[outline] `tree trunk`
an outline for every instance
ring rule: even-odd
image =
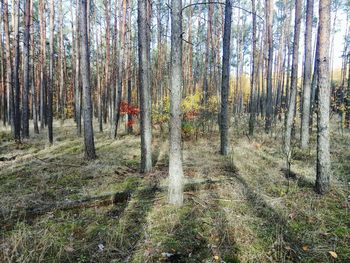
[[[30,79],[30,69],[29,67],[30,61],[30,14],[31,0],[25,0],[25,13],[24,17],[25,23],[24,42],[23,49],[23,81],[22,104],[22,134],[23,138],[29,138],[29,101]]]
[[[305,37],[304,58],[304,67],[303,90],[303,98],[301,130],[301,148],[306,149],[309,143],[309,133],[310,111],[311,89],[312,58],[312,30],[313,10],[314,0],[307,0],[306,21]]]
[[[6,68],[6,86],[8,98],[7,109],[9,114],[8,115],[8,120],[11,125],[12,132],[14,132],[13,111],[13,81],[12,76],[13,78],[12,72],[11,53],[10,40],[11,42],[9,24],[8,3],[8,0],[4,0],[3,5],[4,14],[3,18],[5,35],[6,39],[5,44]]]
[[[19,43],[20,39],[19,28],[20,6],[20,2],[21,1],[17,0],[15,2],[15,24],[14,28],[15,36],[15,43],[14,66],[13,77],[14,87],[13,92],[14,108],[13,112],[14,132],[14,136],[15,140],[19,142],[21,138],[20,139],[21,128],[21,124],[20,101],[20,93],[19,70],[19,63],[20,47]]]
[[[141,114],[141,172],[144,173],[150,172],[152,168],[152,136],[151,113],[152,111],[150,81],[150,27],[151,19],[149,16],[149,11],[151,7],[149,1],[138,0],[138,35],[139,43],[138,41],[139,51],[139,82]]]
[[[300,28],[301,24],[301,0],[296,0],[295,13],[295,23],[294,38],[293,43],[294,43],[292,63],[291,82],[291,93],[288,108],[287,118],[286,120],[285,139],[284,150],[289,159],[291,155],[291,140],[292,128],[294,120],[296,104],[297,86],[298,63],[299,49]]]
[[[329,139],[329,128],[330,94],[329,69],[329,50],[330,42],[329,44],[330,26],[330,0],[320,0],[319,5],[319,55],[318,74],[319,78],[318,87],[318,97],[317,120],[317,157],[316,180],[316,191],[321,194],[328,192],[330,188],[331,166],[330,162]]]
[[[32,27],[31,49],[31,63],[30,67],[31,75],[31,82],[32,102],[32,108],[33,124],[34,132],[35,134],[39,134],[38,120],[38,110],[37,95],[37,91],[35,83],[36,79],[35,72],[35,60],[34,62],[35,54],[35,42],[34,37],[35,29],[36,28]],[[33,18],[34,11],[33,10],[33,1],[31,1],[30,24],[33,24],[34,19]]]
[[[223,46],[222,69],[222,79],[221,102],[220,125],[220,143],[221,141],[220,153],[223,155],[228,155],[229,150],[228,133],[229,124],[228,107],[229,84],[230,82],[230,42],[231,34],[232,4],[232,0],[226,0],[225,11],[224,31],[223,36]]]
[[[92,116],[92,101],[91,97],[90,76],[90,57],[88,37],[87,16],[87,0],[80,0],[80,10],[79,14],[80,24],[80,37],[81,59],[81,72],[83,91],[83,109],[84,131],[85,157],[90,160],[96,158],[95,150],[93,129]]]
[[[40,129],[43,130],[45,126],[47,121],[46,108],[47,107],[46,102],[46,97],[47,93],[46,88],[46,30],[45,9],[45,2],[44,0],[40,0],[39,3],[40,28]]]
[[[183,203],[183,172],[182,163],[181,140],[181,118],[182,114],[181,110],[182,86],[182,0],[171,0],[171,58],[170,81],[170,136],[169,141],[170,145],[169,160],[169,203],[175,205],[181,206]]]
[[[54,28],[55,4],[55,0],[51,0],[50,5],[50,40],[49,45],[50,49],[49,66],[49,75],[48,96],[48,108],[47,106],[48,131],[49,143],[52,144],[53,142],[53,98],[54,76]]]
[[[75,46],[75,88],[74,96],[75,104],[75,119],[77,127],[77,135],[81,137],[81,130],[82,132],[81,125],[81,82],[80,61],[80,47],[79,43],[80,35],[80,24],[79,20],[80,8],[80,0],[76,0],[76,4],[75,33],[76,37]]]
[[[60,0],[60,9],[59,20],[60,34],[59,38],[60,40],[59,47],[60,67],[60,76],[59,97],[59,113],[61,127],[63,125],[65,117],[65,96],[64,73],[64,56],[65,58],[64,51],[65,53],[64,45],[64,41],[63,36],[64,38],[63,31],[63,13],[62,0]]]
[[[266,0],[266,20],[267,38],[267,42],[266,40],[268,53],[267,69],[266,76],[267,76],[267,80],[266,84],[267,86],[266,101],[266,112],[265,129],[266,133],[270,132],[271,128],[272,120],[273,105],[272,100],[272,77],[273,55],[273,33],[272,29],[273,19],[273,5],[272,0]]]
[[[254,131],[255,122],[256,116],[256,83],[257,71],[256,73],[257,60],[258,56],[257,51],[257,35],[256,37],[257,30],[256,11],[256,7],[255,0],[252,0],[252,16],[253,26],[252,31],[253,29],[252,36],[252,55],[251,62],[252,60],[251,75],[250,83],[251,89],[250,100],[250,104],[249,111],[250,109],[249,130],[249,135],[253,135]]]

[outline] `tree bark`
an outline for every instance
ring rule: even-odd
[[[257,51],[257,35],[256,37],[257,31],[256,10],[256,1],[252,0],[252,20],[253,24],[252,33],[252,55],[251,62],[252,60],[251,75],[250,84],[251,88],[250,99],[250,105],[249,109],[250,113],[249,124],[249,135],[253,135],[256,118],[256,88],[257,80],[256,82],[257,74],[256,70],[257,68],[257,60],[258,56]]]
[[[267,70],[266,74],[267,78],[266,87],[267,87],[266,100],[266,112],[265,129],[266,133],[270,132],[271,128],[272,120],[273,106],[272,108],[273,103],[272,102],[272,77],[273,55],[273,33],[272,29],[273,19],[273,1],[271,0],[266,0],[266,20],[267,38],[267,42],[266,40],[268,53]]]
[[[229,150],[228,133],[229,126],[228,105],[229,86],[230,80],[230,42],[231,34],[232,4],[232,0],[226,0],[225,11],[224,31],[223,36],[223,46],[222,69],[222,79],[221,102],[220,125],[220,144],[221,142],[220,150],[221,155],[228,155]]]
[[[54,78],[54,27],[55,5],[55,0],[51,0],[50,5],[50,37],[49,46],[50,50],[49,63],[49,74],[48,95],[48,104],[47,111],[48,127],[48,131],[49,143],[52,144],[53,142],[53,100]]]
[[[293,43],[294,43],[292,63],[291,82],[291,91],[286,122],[285,137],[284,150],[289,159],[291,155],[291,136],[295,113],[296,104],[297,86],[298,63],[299,49],[300,28],[301,24],[301,0],[296,0],[295,13],[295,21],[294,38]]]
[[[80,24],[80,37],[81,59],[81,72],[83,91],[83,109],[84,131],[85,159],[86,158],[90,160],[96,158],[95,149],[93,129],[92,116],[92,101],[91,97],[90,76],[90,57],[88,37],[87,16],[87,0],[80,0],[80,10],[79,14]]]
[[[11,123],[11,128],[12,132],[14,132],[13,111],[13,75],[11,59],[11,53],[10,40],[11,42],[9,24],[8,3],[8,0],[4,0],[3,3],[4,16],[3,17],[5,35],[6,39],[5,44],[6,68],[6,86],[8,97],[7,110],[8,108],[8,118],[10,125]]]
[[[40,129],[43,130],[47,122],[47,116],[46,107],[47,109],[46,100],[47,96],[46,77],[46,30],[45,7],[45,0],[40,0],[39,2],[39,6],[40,28],[40,115],[39,113],[40,119]]]
[[[15,23],[14,27],[15,37],[15,45],[14,50],[15,48],[14,61],[13,81],[14,85],[13,93],[14,107],[13,113],[14,131],[14,136],[15,140],[19,142],[21,139],[21,124],[20,101],[20,93],[19,70],[19,63],[20,47],[19,43],[20,39],[19,28],[20,6],[20,2],[21,1],[17,0],[15,2]]]
[[[169,203],[175,205],[181,206],[183,203],[183,177],[181,139],[181,118],[182,114],[181,110],[182,86],[182,0],[171,0],[171,60],[170,83],[170,136],[169,141],[170,145],[169,162]]]
[[[314,0],[307,0],[306,21],[305,37],[304,58],[304,67],[303,90],[303,98],[301,130],[301,148],[304,149],[308,147],[309,143],[309,134],[310,112],[311,90],[312,59],[312,28],[313,12]]]
[[[30,61],[30,14],[31,0],[25,0],[25,13],[24,17],[25,23],[24,42],[23,49],[23,81],[22,104],[22,138],[29,138],[29,101],[30,79],[30,69],[29,67]]]
[[[151,100],[150,77],[150,25],[151,19],[148,14],[151,7],[149,0],[138,0],[138,33],[139,59],[139,83],[141,114],[141,172],[144,173],[150,172],[152,168],[152,133],[151,116],[152,108]]]
[[[319,78],[318,87],[318,96],[317,119],[317,157],[316,180],[316,191],[321,194],[324,194],[329,191],[330,187],[331,167],[330,161],[329,140],[329,124],[330,102],[330,92],[329,69],[329,49],[330,45],[329,41],[330,29],[330,0],[320,0],[319,5],[319,47],[318,74]]]

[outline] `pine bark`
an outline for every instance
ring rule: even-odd
[[[229,87],[230,79],[230,40],[231,36],[232,4],[232,0],[226,0],[225,11],[224,31],[223,36],[223,46],[222,69],[222,79],[221,102],[220,125],[220,153],[223,155],[228,155],[229,151],[228,132],[229,127],[228,104]]]
[[[182,87],[182,0],[171,0],[171,57],[170,80],[170,135],[169,142],[170,146],[169,161],[169,189],[168,195],[170,204],[181,206],[183,203],[183,177],[181,139],[181,120],[182,114],[181,109]]]
[[[301,4],[302,4],[301,0],[296,0],[295,13],[295,17],[294,38],[293,42],[294,44],[292,61],[291,84],[291,92],[289,101],[287,117],[286,122],[285,137],[284,150],[286,155],[290,157],[291,155],[291,140],[292,128],[294,120],[296,104],[297,86],[298,63],[299,49],[300,28],[301,26]]]
[[[88,36],[87,15],[87,0],[80,0],[80,10],[79,14],[80,24],[80,38],[81,60],[81,74],[83,90],[83,109],[84,131],[84,138],[85,154],[85,158],[90,160],[96,158],[94,139],[92,117],[93,112],[92,111],[91,86],[90,88],[90,57]]]
[[[14,60],[13,82],[14,84],[13,92],[14,108],[13,113],[14,131],[13,135],[14,135],[15,140],[19,142],[21,139],[21,123],[20,100],[20,88],[19,73],[19,69],[20,57],[19,59],[20,53],[20,43],[19,45],[20,39],[19,28],[20,6],[20,2],[21,1],[17,0],[15,2],[15,10],[14,14],[15,18],[14,17],[15,22],[14,25],[15,39],[15,43],[14,51],[15,49]]]
[[[138,0],[138,35],[139,43],[138,41],[139,51],[139,83],[141,114],[141,172],[146,173],[150,172],[152,168],[152,136],[151,113],[152,111],[151,106],[151,94],[150,79],[151,75],[150,60],[150,17],[148,16],[150,7],[150,1]]]
[[[267,87],[266,100],[266,111],[265,130],[267,133],[270,132],[272,123],[272,117],[273,109],[272,104],[273,106],[272,99],[272,77],[273,55],[273,33],[272,29],[273,17],[273,7],[272,0],[266,0],[266,20],[267,38],[267,42],[266,40],[267,46],[268,57],[267,66],[267,70],[266,74],[267,78],[266,87]]]
[[[307,0],[306,21],[305,36],[304,59],[304,67],[303,90],[303,98],[301,130],[301,148],[304,149],[308,147],[309,143],[309,134],[310,112],[311,90],[312,59],[312,32],[313,12],[314,0]]]
[[[329,51],[330,45],[329,41],[330,29],[330,0],[320,0],[319,5],[319,47],[318,74],[319,78],[318,87],[318,96],[317,119],[317,156],[316,179],[316,191],[321,194],[324,194],[329,191],[330,187],[331,167],[329,145],[329,125],[330,103],[329,58]]]
[[[49,143],[52,144],[53,142],[53,100],[54,78],[54,28],[55,6],[55,0],[51,0],[50,5],[50,35],[49,46],[50,50],[49,63],[49,73],[48,94],[48,98],[47,113],[48,129],[48,133]]]
[[[29,138],[29,101],[30,79],[30,70],[29,66],[30,62],[30,12],[31,0],[25,0],[25,13],[24,17],[25,23],[24,42],[23,49],[23,81],[22,104],[22,138]]]

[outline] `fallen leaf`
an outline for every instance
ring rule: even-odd
[[[338,257],[337,253],[333,251],[329,251],[329,254],[334,258],[338,258]]]
[[[308,251],[309,250],[309,246],[307,245],[305,245],[301,248],[305,251]]]

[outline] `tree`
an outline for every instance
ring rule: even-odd
[[[183,205],[183,172],[182,163],[181,140],[181,113],[182,83],[182,0],[171,0],[171,57],[170,80],[170,136],[169,141],[170,145],[169,162],[169,203],[176,205]]]
[[[20,134],[21,130],[21,124],[20,101],[20,93],[19,70],[19,66],[20,44],[19,46],[20,38],[19,28],[20,6],[20,2],[21,1],[17,0],[15,2],[15,19],[14,23],[15,41],[14,67],[13,76],[13,81],[14,85],[13,92],[13,114],[12,114],[14,125],[14,136],[15,140],[19,142],[21,138]]]
[[[80,24],[80,38],[81,60],[81,72],[83,91],[83,110],[84,132],[85,158],[89,159],[96,159],[93,130],[92,117],[92,102],[91,98],[90,75],[90,58],[88,37],[87,16],[87,0],[80,0],[80,10],[79,14]]]
[[[225,11],[224,31],[223,36],[223,46],[222,69],[222,79],[221,102],[220,125],[220,143],[221,141],[220,153],[223,155],[227,155],[229,151],[228,138],[228,126],[229,122],[228,115],[228,95],[229,91],[230,71],[230,42],[231,34],[232,4],[232,0],[226,0]]]
[[[24,34],[23,57],[23,65],[24,63],[23,72],[23,81],[22,104],[22,135],[25,139],[29,137],[29,101],[30,71],[29,65],[30,63],[30,44],[29,46],[30,40],[30,14],[31,0],[25,0],[25,30]]]
[[[256,86],[257,82],[256,77],[257,79],[257,60],[258,56],[257,51],[257,35],[256,37],[257,31],[256,9],[256,7],[255,0],[252,0],[252,20],[253,24],[252,29],[252,60],[251,58],[252,63],[250,81],[251,90],[250,97],[250,105],[249,109],[250,113],[249,124],[249,135],[253,135],[254,131],[255,122],[256,116]]]
[[[46,107],[47,107],[46,102],[46,97],[47,93],[46,88],[46,54],[46,31],[45,8],[45,0],[39,0],[39,6],[40,28],[40,115],[40,129],[43,130],[45,126],[47,120]]]
[[[304,67],[303,90],[303,96],[302,111],[301,134],[301,148],[306,148],[309,143],[309,133],[310,113],[311,91],[311,84],[312,62],[312,30],[313,14],[314,0],[307,0],[306,21],[305,36],[304,59]]]
[[[139,83],[141,114],[141,172],[146,173],[151,171],[152,167],[152,143],[151,106],[150,74],[150,19],[149,15],[151,6],[149,1],[142,0],[138,0],[138,35],[139,57]]]
[[[317,156],[316,179],[316,191],[321,194],[323,194],[329,191],[330,185],[331,167],[330,163],[329,140],[329,124],[330,102],[329,59],[329,49],[330,45],[329,41],[330,29],[330,0],[320,0],[319,5],[319,47],[318,74],[319,78],[318,85],[318,95],[317,118]]]
[[[8,7],[8,0],[4,0],[3,3],[4,16],[3,17],[5,35],[6,39],[5,44],[6,68],[6,87],[8,94],[8,118],[11,125],[12,132],[14,132],[13,111],[14,113],[13,106],[13,85],[12,76],[13,78],[12,71],[11,55],[10,40],[9,18]]]
[[[295,13],[294,37],[293,43],[294,43],[292,62],[291,83],[291,91],[286,121],[285,133],[285,137],[284,150],[289,159],[291,155],[291,150],[290,148],[291,144],[291,140],[292,128],[294,120],[296,104],[297,86],[298,63],[299,49],[300,28],[301,24],[301,0],[296,0]]]
[[[267,70],[266,74],[267,78],[266,87],[267,85],[266,102],[266,114],[265,131],[268,132],[270,131],[272,122],[272,115],[273,111],[272,104],[272,73],[273,67],[272,69],[273,63],[273,33],[272,29],[273,19],[272,15],[273,13],[273,5],[271,0],[266,0],[266,20],[267,40],[266,38],[268,57],[267,66]]]
[[[54,76],[54,27],[55,5],[55,0],[51,0],[50,5],[50,35],[49,46],[50,50],[49,63],[49,74],[48,95],[47,116],[48,124],[48,131],[49,143],[52,144],[53,142],[53,98]]]

